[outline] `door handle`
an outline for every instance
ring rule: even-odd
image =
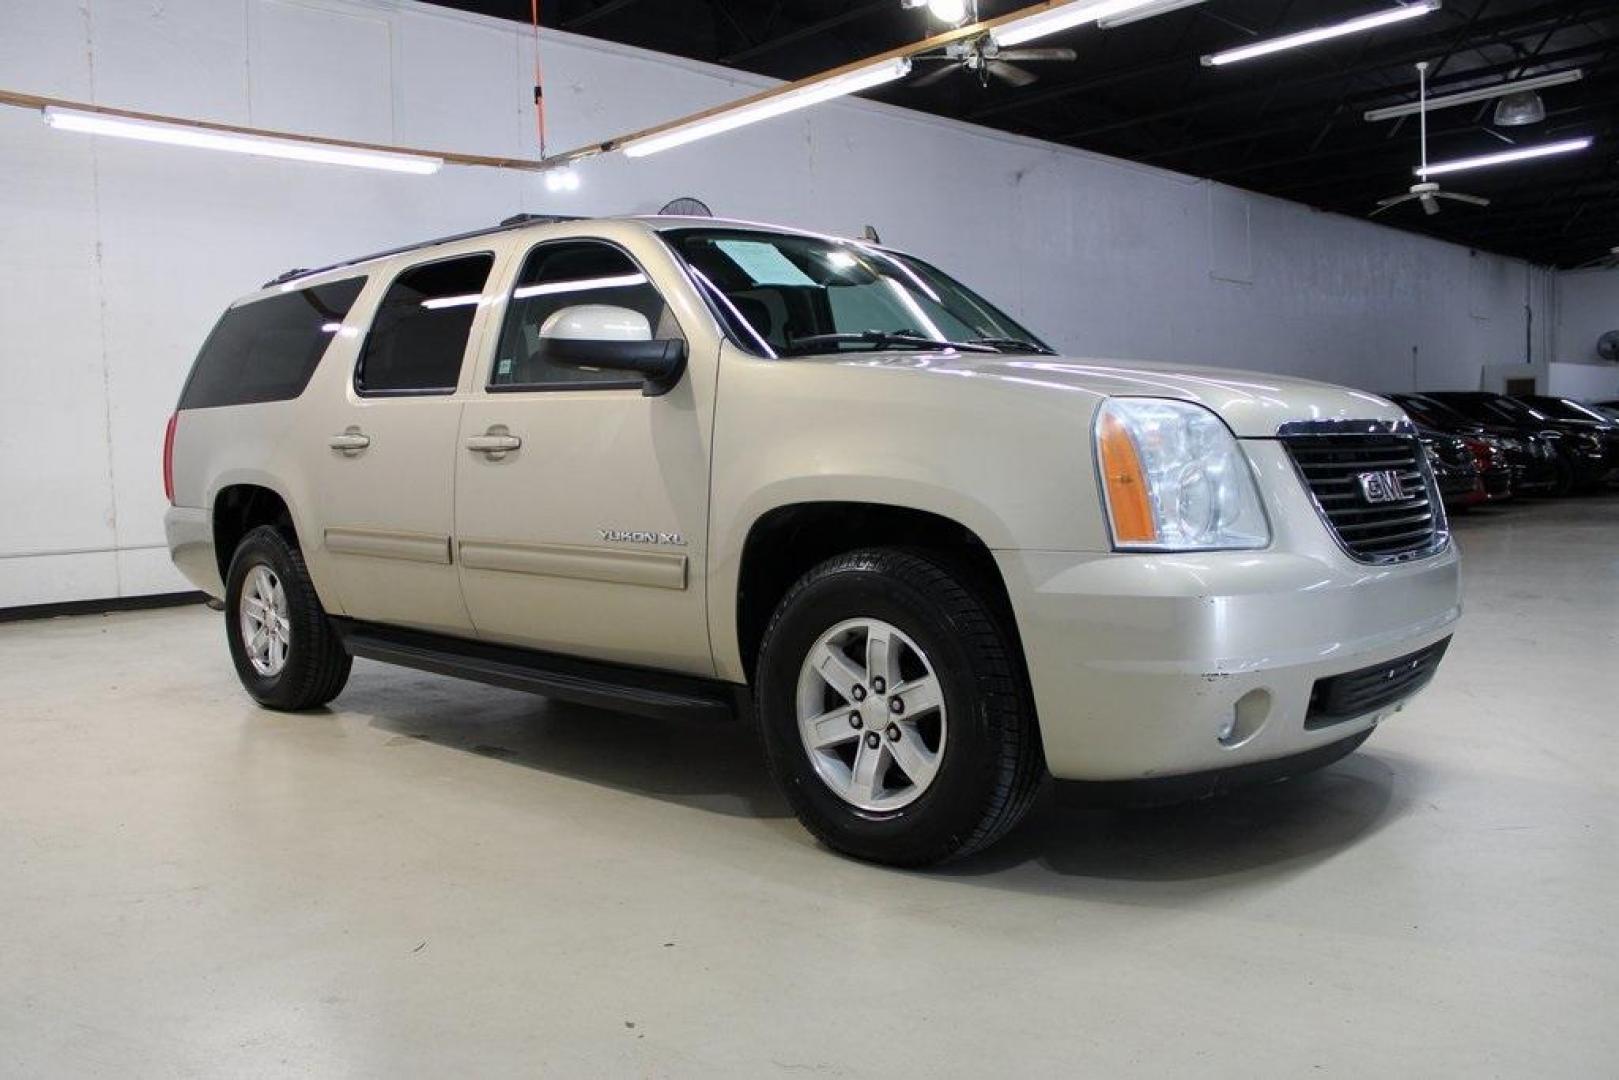
[[[513,435],[502,424],[489,428],[485,434],[467,437],[466,445],[470,450],[484,454],[492,460],[501,460],[507,453],[519,449],[522,444],[520,437]]]
[[[347,455],[352,456],[365,449],[370,445],[370,439],[356,427],[351,427],[340,434],[331,436],[329,440],[329,445],[332,449],[340,451]]]

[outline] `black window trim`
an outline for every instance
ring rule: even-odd
[[[610,380],[555,382],[540,384],[492,384],[497,356],[511,310],[511,305],[525,266],[533,253],[543,247],[565,244],[594,243],[613,248],[625,256],[645,278],[668,310],[689,349],[691,339],[673,306],[644,264],[621,243],[598,236],[589,234],[554,237],[540,240],[528,247],[517,261],[502,303],[500,328],[486,357],[484,392],[492,394],[545,393],[585,390],[612,391],[632,390],[640,393],[646,385],[645,379],[632,378]]]
[[[488,256],[492,260],[483,286],[485,290],[499,268],[499,253],[489,248],[443,255],[439,257],[407,265],[394,274],[381,289],[368,321],[365,336],[359,344],[351,374],[351,385],[356,395],[365,398],[450,397],[458,391],[462,372],[466,362],[466,349],[471,340],[472,333],[469,328],[468,343],[463,345],[461,365],[457,370],[457,383],[447,388],[411,388],[380,390],[367,390],[361,386],[360,381],[370,337],[374,330],[377,317],[381,312],[387,295],[403,275],[421,268],[458,259]]]

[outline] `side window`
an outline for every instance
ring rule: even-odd
[[[562,365],[547,359],[541,342],[550,337],[598,338],[617,340],[660,340],[680,337],[680,331],[663,299],[638,265],[620,249],[599,241],[562,241],[543,244],[530,251],[512,292],[488,385],[495,390],[572,387],[639,388],[643,382],[622,372]]]
[[[238,305],[226,312],[203,345],[180,398],[179,409],[190,409],[289,400],[300,396],[366,281],[360,277],[319,285]]]
[[[480,253],[420,265],[401,272],[383,296],[356,367],[355,386],[362,393],[451,393],[455,389],[471,328],[494,261],[492,253]]]

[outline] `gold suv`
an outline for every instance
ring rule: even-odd
[[[1238,781],[1293,775],[1345,755],[1432,676],[1460,613],[1457,559],[1423,450],[1399,408],[1371,395],[1296,379],[1226,370],[1065,358],[982,297],[920,259],[870,243],[714,219],[656,217],[601,220],[531,219],[280,278],[230,306],[200,351],[166,438],[167,534],[175,563],[200,588],[224,601],[230,653],[247,692],[271,709],[309,709],[335,697],[358,655],[636,713],[757,720],[771,769],[806,826],[836,850],[897,865],[928,864],[980,849],[1013,827],[1047,776],[1138,799],[1198,796]]]

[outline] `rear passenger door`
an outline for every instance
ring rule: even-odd
[[[472,627],[452,560],[453,487],[462,396],[458,393],[465,358],[474,353],[482,331],[484,291],[497,262],[494,251],[475,251],[407,265],[387,284],[345,386],[322,397],[316,426],[306,430],[305,437],[319,441],[313,479],[326,564],[348,617],[469,635]]]

